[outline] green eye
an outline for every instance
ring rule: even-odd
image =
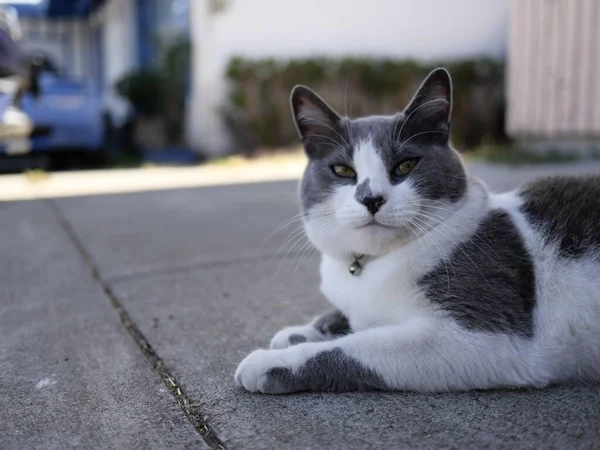
[[[347,166],[343,165],[335,165],[331,166],[333,172],[338,176],[344,178],[352,178],[356,177],[356,172],[355,174],[354,170]]]
[[[404,176],[411,172],[414,168],[417,162],[418,162],[418,158],[413,158],[404,161],[398,164],[394,170],[394,175]]]

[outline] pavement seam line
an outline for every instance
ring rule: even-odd
[[[159,374],[163,383],[174,397],[181,409],[188,419],[210,448],[216,450],[225,450],[226,448],[213,429],[206,423],[201,412],[186,394],[154,349],[135,323],[120,301],[111,289],[102,279],[99,272],[90,255],[77,235],[74,229],[52,199],[41,200],[49,209],[90,270],[93,277],[100,285],[118,314],[120,320],[139,348],[151,364],[153,370]]]

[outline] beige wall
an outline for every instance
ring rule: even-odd
[[[507,131],[512,137],[539,139],[554,138],[600,140],[600,0],[512,0],[508,60],[508,106]]]

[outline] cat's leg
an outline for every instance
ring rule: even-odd
[[[375,328],[353,333],[332,341],[299,344],[285,349],[257,350],[246,357],[237,368],[235,382],[249,391],[277,394],[305,391],[405,390],[429,392],[523,386],[545,386],[550,380],[549,370],[528,338],[498,333],[472,332],[453,324],[416,320],[403,325]]]
[[[348,319],[337,309],[317,317],[313,321],[308,324],[288,327],[281,330],[273,337],[270,344],[270,348],[275,349],[282,349],[294,345],[307,342],[317,342],[331,340],[349,333],[350,329]]]

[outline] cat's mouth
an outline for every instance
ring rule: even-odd
[[[368,230],[377,230],[381,229],[382,231],[383,229],[392,230],[396,228],[379,222],[375,219],[371,219],[370,221],[357,227],[357,229]]]

